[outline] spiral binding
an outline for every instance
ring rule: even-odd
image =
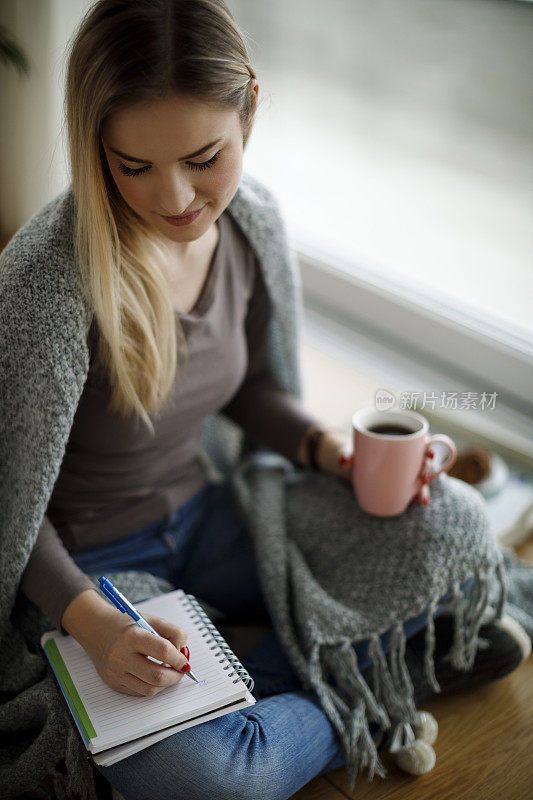
[[[223,657],[218,659],[219,663],[228,662],[222,669],[227,670],[233,667],[233,672],[228,673],[228,677],[239,676],[231,682],[235,684],[242,680],[245,684],[250,692],[253,692],[254,681],[210,619],[194,595],[186,594],[182,604],[188,607],[195,627],[200,631],[205,630],[201,637],[213,642],[210,649],[215,650],[218,646],[217,656],[221,655]]]

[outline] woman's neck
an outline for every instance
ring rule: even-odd
[[[218,241],[219,232],[217,224],[213,223],[203,235],[197,239],[190,242],[178,243],[172,242],[166,245],[168,255],[170,262],[179,265],[184,269],[189,265],[193,265],[204,260],[205,254],[213,251]]]

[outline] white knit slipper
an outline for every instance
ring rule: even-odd
[[[416,739],[426,742],[427,744],[432,745],[437,739],[439,729],[437,721],[431,713],[426,711],[418,711],[416,717],[416,721],[411,725],[414,732]]]
[[[419,711],[412,728],[408,723],[399,723],[390,736],[386,748],[393,756],[398,767],[411,775],[421,775],[428,772],[434,768],[436,761],[436,754],[431,745],[435,740],[438,732],[438,725],[435,719],[429,712]],[[413,727],[429,740],[425,740],[416,736]]]
[[[521,625],[513,618],[504,612],[501,619],[493,622],[492,624],[497,626],[500,630],[504,631],[514,638],[522,652],[522,661],[526,660],[531,655],[532,649],[532,642],[530,637]]]

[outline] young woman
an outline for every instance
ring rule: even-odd
[[[309,465],[308,442],[314,442],[317,467],[348,481],[340,462],[342,443],[332,432],[313,437],[320,425],[276,379],[268,366],[267,345],[271,308],[258,254],[228,209],[241,184],[243,155],[258,105],[259,86],[241,35],[223,0],[100,0],[89,9],[71,44],[66,85],[66,113],[76,219],[73,238],[87,301],[94,313],[88,339],[90,362],[57,479],[19,588],[86,649],[103,680],[120,693],[150,697],[183,678],[187,631],[151,615],[147,617],[163,638],[152,637],[115,610],[99,594],[88,576],[115,570],[143,570],[162,577],[223,612],[228,619],[269,620],[257,577],[251,540],[226,483],[212,481],[200,456],[202,422],[211,412],[222,411],[255,439],[304,467]],[[287,798],[316,775],[344,764],[338,736],[313,693],[304,691],[273,632],[243,661],[255,680],[255,706],[180,732],[100,772],[127,798]],[[425,624],[423,617],[412,621],[408,634],[415,634]],[[147,654],[173,666],[155,669]]]

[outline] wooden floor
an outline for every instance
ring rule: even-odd
[[[433,746],[436,753],[436,765],[430,773],[416,777],[401,772],[385,753],[380,754],[389,774],[384,780],[378,776],[369,784],[365,774],[359,776],[352,793],[347,784],[343,767],[314,779],[294,795],[292,800],[344,800],[349,797],[363,800],[533,800],[533,655],[514,672],[501,680],[474,690],[456,692],[445,697],[435,697],[423,704],[423,709],[431,712],[439,723],[439,737]],[[515,550],[520,557],[533,563],[533,539]]]

